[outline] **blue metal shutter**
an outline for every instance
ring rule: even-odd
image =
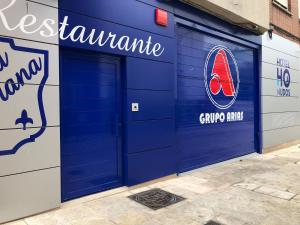
[[[257,118],[256,111],[257,98],[256,79],[256,62],[255,50],[224,39],[181,26],[177,26],[177,92],[176,115],[177,144],[180,155],[179,171],[182,172],[192,169],[252,153],[256,151],[256,128],[257,130],[256,122]],[[217,46],[223,46],[231,51],[238,65],[239,75],[240,80],[238,94],[233,105],[226,109],[220,109],[215,106],[210,99],[205,88],[204,69],[210,51]],[[226,116],[228,112],[243,112],[243,121],[217,123],[201,124],[199,120],[200,113],[221,113],[222,111]],[[233,67],[232,63],[229,63],[229,68]]]

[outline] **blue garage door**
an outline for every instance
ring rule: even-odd
[[[180,172],[185,171],[218,162],[255,152],[257,144],[257,110],[256,106],[257,96],[257,91],[256,87],[257,83],[256,53],[254,49],[194,30],[181,26],[177,26],[177,47],[178,51],[177,58],[177,96],[176,115],[177,143],[178,149],[180,153]]]
[[[120,137],[120,87],[119,83],[120,77],[119,58],[77,51],[61,50],[60,70],[61,80],[61,144],[62,176],[62,197],[63,201],[122,185],[121,166]]]

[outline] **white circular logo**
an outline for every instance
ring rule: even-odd
[[[238,95],[240,79],[239,78],[239,72],[236,60],[231,51],[226,47],[218,45],[211,49],[206,59],[204,70],[204,80],[206,91],[210,100],[217,108],[222,109],[227,109],[233,105]]]

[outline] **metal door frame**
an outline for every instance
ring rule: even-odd
[[[86,55],[90,54],[99,55],[99,58],[109,57],[114,59],[114,61],[117,61],[116,82],[116,109],[115,122],[115,126],[114,130],[116,133],[116,143],[117,159],[116,159],[118,175],[120,178],[120,184],[115,187],[108,188],[107,190],[123,186],[124,184],[124,147],[123,149],[124,141],[124,99],[122,96],[124,79],[122,79],[122,65],[123,65],[122,61],[122,57],[118,56],[111,55],[95,51],[88,50],[84,50],[76,48],[65,47],[59,46],[59,75],[60,73],[59,80],[59,103],[60,107],[63,103],[62,98],[62,81],[61,83],[62,77],[62,59],[63,55],[62,52],[72,52],[77,51],[81,53],[81,55]],[[63,165],[62,154],[62,138],[63,140],[61,129],[62,129],[61,125],[62,121],[62,109],[59,113],[60,115],[60,157],[61,161],[60,165],[61,165],[60,171],[62,172]],[[60,175],[61,185],[61,202],[71,200],[77,198],[68,199],[63,201],[63,186],[62,175]],[[98,192],[106,191],[104,190]]]

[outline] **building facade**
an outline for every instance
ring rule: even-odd
[[[270,12],[269,7],[269,0],[254,0],[250,1],[236,0],[204,0],[206,1],[198,0],[179,0],[194,7],[207,12],[219,18],[237,26],[239,26],[252,31],[253,33],[261,34],[268,30],[270,21],[269,16]]]
[[[0,29],[1,37],[0,42],[1,48],[0,75],[0,105],[2,111],[0,125],[1,148],[0,155],[0,223],[57,207],[60,203],[60,140],[59,67],[59,37],[44,37],[37,32],[33,33],[24,33],[20,28],[12,29],[22,24],[21,20],[24,15],[33,15],[40,21],[50,18],[58,22],[58,1],[40,1],[36,3],[29,1],[15,1],[5,0],[0,2],[1,14],[1,22]],[[40,25],[36,24],[33,29],[37,29]]]
[[[300,13],[299,12],[299,1],[297,0],[273,0],[271,1],[270,2],[270,27],[273,32],[273,33],[299,44],[299,34],[300,30],[299,17]]]
[[[300,138],[300,116],[299,112],[300,110],[299,93],[300,88],[299,79],[300,75],[299,71],[300,67],[299,62],[300,51],[299,46],[299,35],[300,29],[298,0],[272,0],[270,3],[270,30],[262,36],[261,79],[262,123],[262,145],[263,151],[268,151],[279,145],[299,140]]]
[[[1,23],[0,28],[0,104],[3,111],[0,127],[0,223],[59,207],[62,202],[121,186],[129,186],[253,153],[261,153],[265,148],[295,139],[297,135],[274,142],[272,136],[277,130],[284,129],[299,119],[297,112],[297,80],[298,58],[293,52],[295,43],[280,46],[281,40],[274,33],[271,37],[258,35],[269,29],[269,4],[261,6],[262,16],[254,17],[240,13],[246,8],[256,11],[257,4],[253,4],[253,9],[243,1],[222,1],[224,12],[231,12],[229,17],[219,14],[220,9],[213,7],[209,10],[197,1],[112,0],[108,1],[89,0],[85,1],[27,0],[2,0],[0,4]],[[277,94],[287,95],[287,72],[291,76],[290,96],[277,96]],[[283,91],[276,85],[281,85],[277,77],[282,77]],[[284,125],[274,124],[280,119]],[[292,113],[296,120],[290,121]],[[283,55],[277,57],[274,52]]]

